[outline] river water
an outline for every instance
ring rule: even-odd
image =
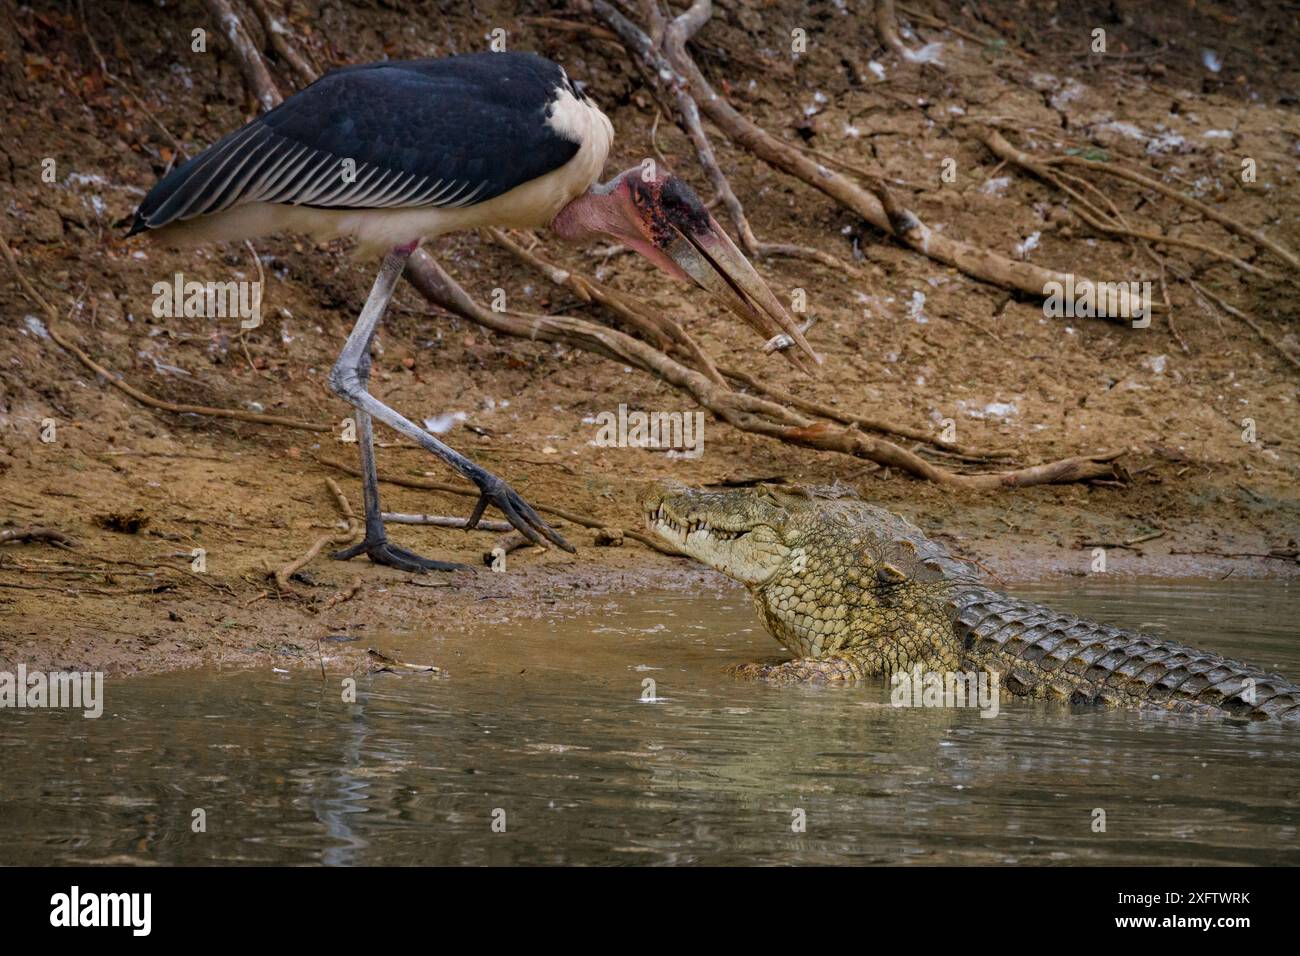
[[[104,716],[92,720],[70,711],[0,710],[0,863],[553,864],[1300,863],[1300,730],[1006,700],[993,719],[974,709],[891,707],[887,686],[769,686],[735,681],[723,671],[727,663],[782,657],[781,648],[758,625],[742,590],[701,595],[646,592],[598,604],[586,615],[468,632],[452,621],[441,632],[365,638],[401,660],[442,665],[450,676],[380,673],[356,678],[355,702],[346,701],[342,676],[309,669],[200,671],[106,681]],[[1166,635],[1300,677],[1300,586],[1284,582],[1128,583],[1089,579],[1015,592],[1077,613]]]

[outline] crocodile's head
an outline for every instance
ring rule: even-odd
[[[649,485],[639,496],[648,528],[672,546],[730,577],[755,588],[773,579],[793,558],[795,550],[819,519],[810,499],[767,487],[719,491],[697,491],[677,482],[667,481]]]
[[[747,585],[774,636],[800,654],[819,653],[825,646],[841,646],[875,635],[911,632],[922,640],[943,631],[948,621],[947,600],[954,584],[974,579],[974,568],[959,560],[904,519],[885,510],[857,500],[828,500],[800,490],[764,487],[702,492],[671,481],[646,487],[640,497],[648,527],[666,542],[705,564]]]

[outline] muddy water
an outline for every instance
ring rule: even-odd
[[[377,674],[358,678],[355,704],[342,701],[341,678],[312,672],[195,672],[108,682],[104,717],[91,721],[67,712],[0,710],[0,864],[69,862],[406,864],[605,863],[1300,863],[1300,731],[1009,702],[990,720],[976,710],[891,708],[885,687],[774,687],[734,682],[721,671],[729,661],[777,658],[781,651],[755,622],[742,591],[701,596],[646,593],[594,605],[584,617],[473,633],[450,621],[443,633],[363,638],[404,660],[442,664],[451,676]],[[1140,584],[1088,583],[1018,591],[1066,609],[1163,633],[1300,676],[1300,590],[1286,583]],[[1105,812],[1105,832],[1094,832],[1097,810]]]

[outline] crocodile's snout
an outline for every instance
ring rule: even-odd
[[[766,493],[757,489],[715,491],[697,490],[676,482],[662,481],[643,488],[639,497],[647,528],[678,550],[735,579],[752,586],[768,581],[784,561],[789,551],[781,535],[784,513]]]
[[[751,525],[740,516],[710,507],[709,496],[678,482],[662,481],[645,486],[638,496],[647,527],[680,546],[690,540],[696,543],[711,539],[715,541],[730,541],[751,530]]]

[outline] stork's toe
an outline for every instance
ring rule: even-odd
[[[384,538],[376,540],[368,539],[350,547],[334,553],[331,557],[337,560],[348,560],[362,553],[366,554],[372,562],[411,573],[423,573],[429,571],[444,571],[475,570],[470,566],[454,562],[448,562],[425,558],[413,552],[395,545]]]

